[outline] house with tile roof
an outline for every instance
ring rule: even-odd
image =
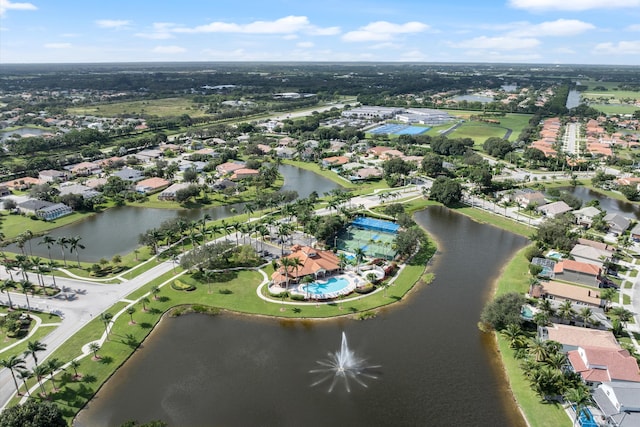
[[[620,235],[628,229],[630,225],[630,221],[626,218],[621,215],[614,213],[608,214],[602,219],[607,223],[608,227],[608,231],[616,235]]]
[[[570,301],[573,303],[595,307],[605,307],[606,301],[601,298],[599,289],[591,289],[587,287],[554,281],[544,281],[530,286],[529,295],[533,298],[547,298],[559,301]]]
[[[584,263],[592,264],[602,268],[603,263],[610,259],[614,252],[591,247],[586,245],[576,244],[570,252],[570,256],[576,261]]]
[[[322,165],[325,167],[330,167],[341,166],[346,164],[349,163],[349,158],[345,156],[332,156],[334,157],[329,157],[322,159]]]
[[[38,185],[44,183],[40,179],[26,176],[28,177],[19,178],[9,181],[3,183],[0,185],[6,186],[8,189],[13,190],[23,191],[28,189],[35,185]]]
[[[587,263],[568,259],[557,262],[554,268],[554,276],[555,278],[594,287],[599,287],[600,280],[602,272],[602,266],[595,265],[591,263]]]
[[[216,170],[220,176],[224,176],[232,174],[234,172],[239,169],[245,168],[245,164],[244,163],[236,162],[228,162],[220,164],[216,168]]]
[[[192,184],[188,183],[175,183],[162,191],[158,196],[158,200],[164,200],[168,201],[175,200],[176,196],[176,193],[180,190],[188,188]]]
[[[137,192],[144,194],[151,194],[159,191],[166,188],[170,185],[169,181],[165,179],[157,177],[152,177],[138,182],[135,188]]]
[[[236,181],[249,178],[255,178],[260,176],[260,171],[255,169],[245,168],[241,168],[236,170],[235,170],[229,179],[233,181]]]
[[[279,285],[292,282],[297,282],[306,276],[311,276],[315,279],[337,272],[340,268],[340,261],[336,254],[328,250],[320,250],[307,246],[294,245],[291,249],[292,253],[282,258],[294,259],[298,259],[301,265],[296,269],[290,266],[286,272],[282,266],[271,275],[272,284]]]
[[[573,211],[572,214],[575,216],[577,224],[587,227],[591,227],[594,219],[603,212],[593,206],[588,206],[581,209]]]
[[[544,215],[548,217],[554,217],[573,210],[568,204],[563,201],[558,201],[550,203],[538,207],[537,210]]]
[[[573,371],[579,374],[588,387],[595,387],[602,383],[614,381],[619,381],[640,383],[640,369],[636,360],[626,349],[616,349],[588,346],[585,345],[567,353],[567,357]]]
[[[538,328],[538,335],[540,339],[554,341],[563,345],[562,351],[565,352],[576,350],[581,346],[593,346],[617,350],[622,348],[611,331],[574,326],[562,324],[552,323],[551,325],[543,326]]]

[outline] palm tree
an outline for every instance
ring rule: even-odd
[[[29,395],[29,391],[28,387],[27,382],[28,379],[32,378],[33,374],[29,370],[23,369],[18,371],[18,378],[21,379],[25,388],[25,392],[28,396]]]
[[[99,344],[97,342],[93,342],[89,344],[89,350],[94,353],[93,359],[95,360],[99,359],[99,357],[97,353],[100,349],[101,348]]]
[[[615,315],[618,317],[619,321],[623,323],[626,327],[628,321],[632,319],[633,315],[634,314],[630,311],[622,307],[616,307],[611,310],[611,314]]]
[[[356,259],[357,267],[357,272],[359,275],[360,271],[360,264],[363,260],[366,254],[362,248],[359,247],[355,249],[354,254]]]
[[[54,390],[57,390],[54,379],[54,376],[57,370],[61,368],[64,364],[56,358],[53,358],[47,361],[47,367],[49,371],[50,378]]]
[[[6,272],[10,275],[10,279],[13,281],[14,279],[11,271],[15,271],[15,262],[12,260],[6,257],[4,253],[2,253],[2,263],[4,267]]]
[[[342,272],[348,263],[348,260],[346,254],[342,253],[338,254],[339,266],[339,267]]]
[[[135,324],[135,322],[132,317],[136,310],[135,311],[135,307],[131,306],[126,309],[127,314],[131,315],[130,316],[130,324]]]
[[[298,274],[299,268],[304,266],[304,264],[299,258],[295,257],[291,258],[290,259],[290,266],[295,270],[296,274],[295,276],[297,281],[299,279]]]
[[[154,300],[156,300],[158,299],[157,295],[159,294],[160,290],[160,288],[156,285],[155,285],[151,287],[151,292],[153,295]]]
[[[0,283],[0,292],[5,293],[7,294],[9,305],[9,309],[11,310],[13,309],[12,302],[10,295],[9,289],[14,289],[17,287],[17,283],[11,279],[8,279],[1,282]]]
[[[39,257],[33,257],[30,259],[30,263],[36,272],[37,280],[39,285],[43,288],[44,288],[45,282],[44,284],[43,271],[41,264],[42,264],[42,259]]]
[[[199,221],[200,227],[200,231],[203,238],[203,244],[206,243],[206,231],[207,229],[206,224],[207,222],[212,220],[212,218],[210,214],[206,213]]]
[[[500,332],[502,336],[509,341],[510,348],[515,349],[522,347],[524,344],[524,334],[520,326],[512,323],[508,325],[505,329]]]
[[[65,249],[69,246],[69,238],[62,236],[57,239],[56,242],[60,247],[64,265],[65,267],[67,266]]]
[[[572,306],[572,305],[571,301],[567,300],[565,300],[560,306],[558,310],[558,314],[562,319],[567,321],[568,324],[570,321],[576,313]]]
[[[145,296],[146,297],[141,298],[140,301],[143,307],[143,311],[145,312],[147,311],[146,306],[146,304],[149,304],[150,302],[149,298]]]
[[[37,340],[35,341],[29,341],[27,345],[27,350],[25,350],[23,354],[26,356],[31,355],[33,359],[36,366],[38,365],[37,352],[46,350],[47,345]]]
[[[30,306],[30,305],[27,293],[31,291],[33,296],[34,287],[33,283],[27,280],[24,280],[20,282],[19,283],[22,289],[22,291],[25,296],[27,304],[28,310],[29,311],[31,311]]]
[[[231,226],[234,231],[236,239],[236,248],[239,247],[239,234],[242,229],[242,224],[241,224],[238,222],[234,222]]]
[[[27,272],[31,265],[31,262],[26,255],[16,255],[16,263],[20,269],[23,280],[27,280],[29,279],[28,274]]]
[[[38,244],[39,245],[46,245],[48,251],[48,255],[49,261],[52,261],[51,251],[51,247],[55,244],[56,244],[56,239],[46,234]]]
[[[208,285],[208,293],[211,294],[212,292],[211,288],[212,280],[215,276],[215,272],[211,270],[205,270],[203,274],[204,277]]]
[[[280,265],[283,271],[283,276],[284,274],[286,280],[285,284],[287,290],[288,289],[289,279],[290,277],[289,273],[289,269],[292,265],[292,261],[290,258],[284,257],[280,259]]]
[[[549,354],[546,360],[545,361],[546,364],[556,369],[557,369],[561,370],[566,363],[567,362],[567,358],[565,354],[561,352],[554,352],[550,354]]]
[[[575,417],[573,421],[573,425],[575,425],[579,417],[581,412],[592,402],[592,397],[588,389],[584,386],[581,385],[575,388],[571,388],[566,391],[563,396],[566,401],[574,407],[575,413]]]
[[[0,360],[0,365],[1,367],[9,369],[15,385],[18,395],[20,395],[19,387],[17,381],[15,377],[15,370],[23,369],[26,367],[24,359],[21,358],[16,355],[13,355],[8,358]]]
[[[48,366],[44,365],[38,365],[40,366],[35,366],[33,370],[33,374],[35,375],[40,386],[41,391],[43,396],[46,396],[47,394],[42,383],[42,378],[49,374],[49,370]]]
[[[543,312],[548,313],[546,314],[550,317],[555,315],[555,310],[549,299],[539,299],[537,303],[537,307]]]
[[[69,364],[69,365],[74,371],[74,378],[76,379],[80,377],[80,376],[78,373],[77,369],[80,365],[80,363],[77,359],[73,359]]]
[[[248,223],[252,222],[251,221],[251,214],[255,212],[255,206],[253,203],[249,202],[246,202],[243,208],[243,213],[247,214],[248,217],[247,222]]]
[[[108,339],[110,333],[109,326],[113,318],[113,314],[112,314],[108,312],[105,312],[100,315],[100,318],[103,323],[105,327],[105,331]]]
[[[550,322],[550,318],[547,312],[545,311],[540,311],[536,313],[535,313],[533,317],[533,321],[535,322],[538,327],[547,326]]]
[[[582,319],[583,323],[583,327],[586,327],[589,322],[590,324],[592,320],[591,316],[594,314],[593,313],[592,309],[588,307],[584,307],[579,311],[578,316]]]
[[[55,262],[51,261],[48,263],[49,271],[50,271],[53,282],[54,287],[57,288],[57,285],[55,275]]]
[[[34,238],[34,235],[32,231],[30,230],[26,230],[26,231],[22,233],[26,242],[28,242],[29,246],[29,253],[31,256],[33,255],[32,248],[31,240]]]
[[[536,362],[541,362],[545,360],[549,354],[548,349],[546,342],[537,337],[529,341],[528,346],[528,350],[531,355],[535,358]]]
[[[79,269],[81,267],[79,259],[79,253],[78,249],[85,249],[85,246],[80,243],[81,237],[79,236],[74,236],[76,237],[69,238],[69,248],[71,253],[76,253],[77,263]]]

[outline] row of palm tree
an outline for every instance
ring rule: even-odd
[[[520,326],[516,324],[511,324],[499,333],[509,342],[509,346],[515,351],[515,357],[522,360],[521,367],[532,388],[542,399],[547,400],[555,399],[561,396],[567,402],[575,407],[576,419],[584,408],[593,401],[588,387],[582,381],[580,375],[567,369],[568,363],[567,357],[562,351],[562,345],[554,341],[546,341],[539,338],[527,338]]]
[[[25,394],[28,395],[29,391],[27,380],[35,376],[40,387],[42,396],[46,396],[46,392],[42,380],[48,377],[52,384],[54,390],[57,389],[54,376],[65,363],[56,358],[49,359],[44,363],[38,364],[37,352],[46,350],[46,345],[38,341],[29,341],[27,349],[23,354],[24,358],[30,356],[34,359],[34,366],[32,370],[27,369],[25,359],[17,355],[13,355],[5,359],[0,360],[0,366],[9,369],[18,395],[22,395],[17,379],[21,380],[24,386]],[[68,366],[74,370],[74,379],[79,377],[77,369],[80,365],[80,361],[73,359]],[[97,348],[91,351],[97,352]]]

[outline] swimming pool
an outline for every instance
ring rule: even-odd
[[[301,286],[301,291],[311,299],[323,299],[332,298],[349,293],[354,289],[354,285],[345,277],[337,276],[339,277],[332,277],[325,281],[317,281],[307,284]]]

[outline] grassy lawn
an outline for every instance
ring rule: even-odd
[[[452,133],[448,134],[448,138],[469,138],[473,139],[475,143],[475,147],[481,147],[486,140],[491,137],[497,137],[501,138],[504,137],[507,130],[502,127],[502,125],[497,125],[473,121],[475,122],[464,122],[457,128]]]
[[[632,105],[620,104],[590,104],[590,108],[591,107],[608,115],[619,114],[632,114],[636,111],[640,109],[640,108]],[[640,95],[637,96],[640,98]]]
[[[174,117],[186,114],[192,117],[199,117],[205,115],[204,111],[196,108],[192,101],[186,97],[179,97],[177,98],[169,98],[149,100],[132,101],[108,103],[97,105],[90,105],[72,108],[69,108],[69,113],[79,115],[94,115],[106,117],[113,117],[124,114],[141,114],[152,115],[162,117]]]
[[[493,214],[483,210],[464,206],[466,207],[456,207],[454,210],[471,218],[478,222],[495,226],[525,237],[530,237],[535,230],[535,228],[529,226],[501,216]]]
[[[9,350],[0,353],[0,358],[5,359],[10,357],[14,355],[23,357],[23,353],[27,350],[27,346],[29,341],[34,341],[41,340],[58,327],[53,325],[51,326],[43,326],[39,327],[35,333],[26,341],[17,345]],[[3,341],[1,347],[0,345],[0,350],[7,347],[14,343],[10,342]],[[53,321],[45,323],[55,323]]]
[[[631,304],[631,299],[630,295],[626,294],[623,294],[623,304],[627,305]]]
[[[341,177],[334,172],[328,169],[323,169],[316,163],[298,161],[290,160],[284,160],[282,164],[287,164],[291,165],[307,170],[311,171],[338,184],[347,189],[353,189],[358,188],[358,185],[351,182]]]
[[[71,214],[52,221],[45,221],[33,219],[29,217],[20,215],[11,215],[4,212],[0,216],[0,220],[5,239],[9,240],[14,238],[25,231],[29,230],[35,235],[43,234],[53,229],[67,225],[96,214],[94,213],[83,213],[75,212]]]
[[[496,333],[499,348],[504,366],[507,373],[512,391],[516,397],[518,405],[522,408],[530,427],[548,427],[571,426],[571,421],[560,404],[547,403],[542,401],[531,388],[529,383],[519,366],[519,361],[513,357],[513,350],[509,348],[508,341]]]

